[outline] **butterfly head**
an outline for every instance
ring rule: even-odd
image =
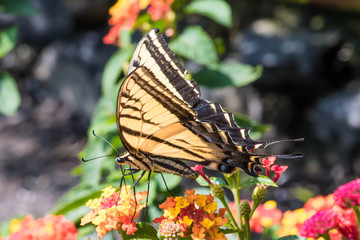
[[[125,152],[125,153],[121,155],[117,155],[115,159],[117,163],[117,164],[122,165],[126,164],[129,165],[129,163],[133,162],[132,161],[132,157],[130,153],[129,152]]]

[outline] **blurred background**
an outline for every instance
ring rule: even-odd
[[[181,22],[179,27],[196,24],[201,26],[215,39],[221,38],[223,49],[222,58],[255,66],[263,65],[263,72],[258,80],[244,87],[202,88],[204,98],[219,102],[229,111],[246,115],[256,123],[270,125],[269,130],[264,133],[262,140],[306,137],[303,143],[280,144],[269,149],[271,153],[282,154],[303,151],[305,158],[278,162],[290,166],[277,183],[281,186],[266,197],[276,200],[283,209],[298,209],[308,197],[320,194],[325,195],[334,191],[336,187],[360,175],[360,110],[359,71],[360,1],[323,1],[319,0],[305,1],[286,0],[282,1],[259,0],[253,1],[228,0],[232,10],[232,26],[228,28],[209,21],[205,18],[194,15]],[[0,60],[0,69],[14,78],[21,97],[20,107],[17,112],[0,115],[0,201],[2,207],[0,222],[15,216],[31,213],[36,217],[42,216],[49,211],[61,196],[78,183],[79,179],[70,173],[80,162],[77,156],[87,143],[87,134],[95,106],[101,94],[101,81],[105,63],[118,48],[114,45],[105,45],[102,40],[108,31],[109,8],[116,1],[92,0],[22,0],[22,9],[14,5],[11,13],[0,13],[0,29],[15,25],[19,28],[15,47]],[[10,96],[0,101],[2,105],[16,101]],[[104,160],[115,167],[115,160],[110,157]],[[192,63],[186,63],[187,68],[197,69]],[[137,43],[142,34],[138,34],[132,40]]]

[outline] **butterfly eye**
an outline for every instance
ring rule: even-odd
[[[235,167],[227,165],[221,164],[219,164],[218,169],[220,171],[226,173],[232,173]]]
[[[118,164],[121,165],[125,164],[125,159],[119,157],[115,157],[117,158],[115,159]]]

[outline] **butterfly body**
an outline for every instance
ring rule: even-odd
[[[147,33],[139,43],[133,55],[130,65],[128,75],[122,84],[119,91],[116,111],[117,125],[120,137],[127,152],[116,159],[119,164],[128,164],[132,169],[156,172],[166,172],[189,178],[196,178],[198,174],[191,169],[191,164],[201,164],[210,169],[230,173],[238,169],[242,169],[250,175],[257,176],[257,166],[261,164],[261,160],[266,155],[258,155],[251,153],[254,149],[263,148],[276,142],[264,142],[251,140],[249,133],[250,129],[240,128],[235,122],[232,114],[224,111],[220,105],[200,98],[200,89],[194,80],[189,81],[185,80],[186,71],[178,61],[157,29],[153,29]],[[299,155],[282,155],[286,158],[299,157]]]

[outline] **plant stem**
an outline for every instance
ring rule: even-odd
[[[331,239],[328,233],[325,234],[321,236],[326,240],[331,240]]]
[[[239,226],[240,226],[239,229],[241,229],[243,224],[242,223],[240,208],[240,191],[239,191],[241,184],[241,171],[238,170],[236,173],[236,178],[235,187],[234,185],[232,191],[234,198],[234,200],[236,204],[237,218],[238,221],[236,222],[238,227]],[[239,238],[242,239],[244,238],[243,233],[242,236],[239,235]],[[244,231],[242,231],[240,232],[244,233]]]
[[[359,206],[357,206],[352,209],[354,210],[357,220],[358,231],[360,232],[360,217]]]
[[[251,240],[251,234],[250,229],[249,218],[245,218],[245,229],[247,240]]]
[[[237,215],[240,226],[242,224],[240,210],[240,191],[238,189],[240,188],[241,182],[241,173],[239,170],[235,173],[237,174],[236,177],[236,189],[234,189],[235,193],[234,196],[237,209]]]
[[[226,202],[224,197],[219,198],[220,200],[227,210],[228,214],[230,218],[233,223],[233,224],[237,230],[238,235],[240,239],[242,239],[241,234],[241,230],[238,225],[234,217],[229,208],[227,203]]]
[[[121,236],[122,240],[126,240],[127,239],[125,231],[123,231],[121,227],[120,225],[119,232]]]

